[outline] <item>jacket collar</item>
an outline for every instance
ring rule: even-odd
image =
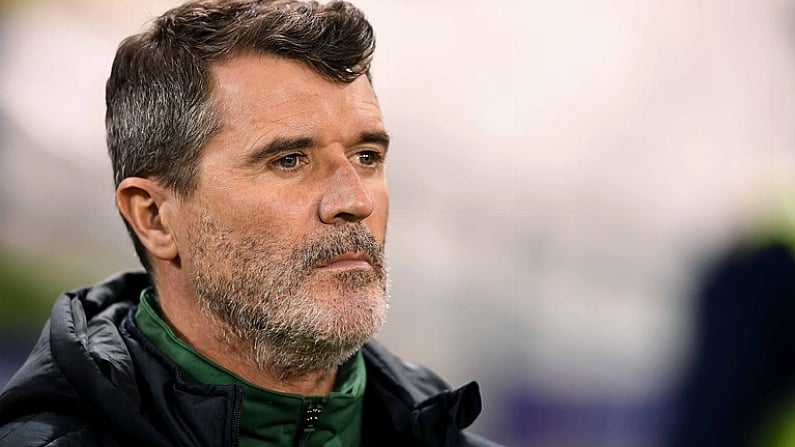
[[[472,382],[454,391],[435,374],[426,368],[403,360],[393,355],[377,342],[371,341],[362,349],[368,369],[368,382],[365,394],[365,445],[383,445],[384,440],[392,439],[395,445],[437,446],[454,447],[465,445],[460,431],[472,424],[481,411],[482,407],[478,383]],[[381,440],[373,442],[376,437]]]

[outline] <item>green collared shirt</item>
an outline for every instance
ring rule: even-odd
[[[147,288],[142,292],[139,306],[134,316],[136,324],[149,340],[178,365],[187,380],[197,383],[217,385],[233,384],[241,387],[243,392],[242,413],[240,423],[240,447],[286,446],[317,447],[358,447],[361,443],[362,409],[366,379],[366,371],[362,354],[358,353],[339,368],[334,390],[326,396],[303,396],[279,392],[256,386],[209,360],[176,336],[171,328],[159,315],[153,289]],[[311,425],[307,431],[307,419]]]

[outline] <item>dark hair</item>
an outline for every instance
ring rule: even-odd
[[[106,87],[106,125],[108,149],[113,167],[116,187],[126,177],[155,178],[182,196],[188,196],[197,185],[197,169],[204,143],[219,128],[220,118],[212,100],[210,70],[212,64],[245,52],[259,52],[276,55],[301,62],[329,80],[348,83],[364,74],[369,78],[369,68],[375,45],[373,31],[362,12],[347,2],[337,1],[326,4],[286,0],[201,0],[190,2],[170,10],[158,18],[145,31],[124,39],[118,49]],[[151,274],[151,267],[145,250],[129,224],[124,220],[142,264]]]

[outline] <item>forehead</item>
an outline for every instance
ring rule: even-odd
[[[241,54],[211,65],[212,99],[221,114],[221,130],[242,126],[269,127],[280,125],[306,126],[313,124],[323,124],[326,120],[336,117],[335,121],[349,120],[350,124],[368,127],[383,127],[380,109],[369,81],[364,75],[349,83],[334,82],[323,77],[301,62],[266,54]],[[298,131],[307,131],[311,129],[294,129]]]

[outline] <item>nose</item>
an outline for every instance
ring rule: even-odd
[[[334,224],[346,222],[357,222],[366,218],[373,212],[374,206],[372,197],[353,166],[346,160],[334,169],[330,177],[320,203],[319,210],[320,220],[327,224]]]

